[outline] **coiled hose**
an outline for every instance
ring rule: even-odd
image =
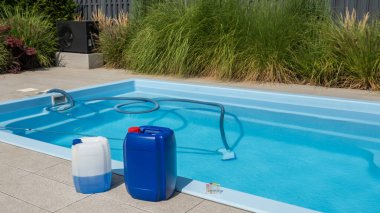
[[[223,143],[224,149],[217,150],[225,156],[234,156],[232,157],[223,157],[224,160],[235,158],[235,154],[231,151],[230,147],[227,142],[224,127],[224,121],[225,109],[223,105],[218,103],[179,98],[160,98],[154,99],[139,97],[103,97],[97,98],[92,99],[84,100],[85,102],[101,100],[117,100],[134,101],[130,102],[118,104],[113,107],[115,111],[124,114],[140,114],[149,113],[157,110],[161,107],[158,102],[185,102],[206,105],[218,107],[220,109],[219,124],[221,138]],[[63,107],[55,108],[51,107],[50,110],[55,111],[64,111],[74,107],[75,103],[74,99],[66,91],[59,89],[51,89],[45,93],[59,93],[66,97],[67,101],[67,105]],[[121,108],[125,106],[134,104],[139,102],[145,102],[153,104],[153,106],[151,109],[138,111],[128,111]]]

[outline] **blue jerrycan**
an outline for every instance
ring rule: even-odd
[[[124,142],[124,174],[125,182],[128,192],[133,198],[143,200],[156,202],[170,198],[175,189],[177,175],[176,162],[176,143],[174,133],[171,129],[167,128],[151,126],[143,126],[139,127],[130,127]]]

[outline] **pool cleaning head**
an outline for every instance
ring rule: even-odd
[[[236,159],[236,157],[235,152],[234,152],[230,150],[224,149],[226,148],[222,148],[218,150],[217,150],[222,156],[222,160],[226,161],[227,160],[231,160]]]
[[[86,100],[82,100],[85,101],[110,100],[133,101],[131,102],[121,103],[114,106],[115,111],[125,114],[142,114],[152,112],[157,110],[161,107],[158,102],[183,102],[213,106],[220,108],[219,124],[220,132],[224,148],[218,150],[219,153],[223,155],[222,160],[229,160],[236,159],[236,155],[231,149],[227,142],[224,129],[224,119],[225,109],[223,105],[219,103],[210,102],[194,100],[189,99],[171,98],[165,98],[155,99],[139,97],[103,97]],[[59,104],[55,106],[53,101],[53,106],[48,109],[55,111],[64,111],[72,108],[75,106],[75,102],[71,95],[65,91],[60,89],[52,89],[46,92],[49,93],[58,93],[62,96],[60,100],[66,99],[63,104]],[[153,104],[153,106],[151,109],[139,111],[128,111],[121,108],[140,102],[145,102]]]

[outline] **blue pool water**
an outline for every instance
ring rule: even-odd
[[[219,111],[213,107],[187,103],[162,102],[160,110],[148,114],[136,115],[126,115],[115,112],[112,108],[118,101],[80,102],[74,109],[63,113],[49,112],[44,105],[1,114],[0,125],[21,129],[10,131],[15,134],[70,148],[72,139],[76,137],[73,133],[104,136],[110,139],[112,159],[123,161],[122,144],[129,126],[154,125],[172,128],[175,132],[177,140],[178,175],[206,182],[217,182],[225,187],[288,203],[324,212],[380,212],[380,115],[361,112],[350,112],[347,118],[347,112],[310,106],[302,106],[285,104],[265,103],[265,108],[259,100],[249,106],[224,103],[226,108],[225,128],[228,142],[237,155],[237,160],[221,161],[221,156],[215,151],[223,147],[219,131],[218,121]],[[145,91],[134,91],[117,95],[124,96],[149,97],[163,97],[155,89]],[[47,132],[29,132],[21,128],[35,128]],[[148,109],[143,105],[134,105],[130,110]],[[99,97],[98,94],[91,97]]]

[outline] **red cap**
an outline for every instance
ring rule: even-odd
[[[140,133],[141,131],[139,127],[130,127],[128,130],[129,133],[133,132],[134,133]]]

